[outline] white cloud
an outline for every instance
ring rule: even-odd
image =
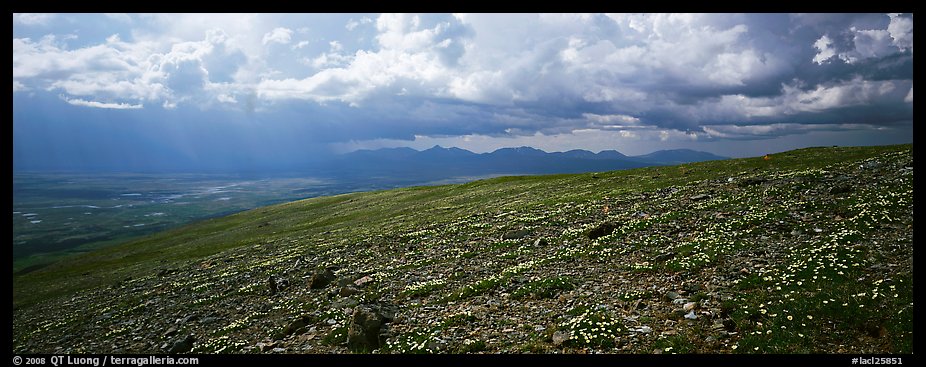
[[[913,48],[913,25],[912,14],[909,18],[896,14],[889,14],[891,20],[887,30],[889,32],[895,46],[902,50],[911,49]]]
[[[836,51],[832,47],[832,40],[828,36],[824,35],[814,42],[814,46],[818,51],[818,52],[813,59],[814,63],[821,64],[836,55]]]
[[[142,104],[113,103],[107,103],[95,101],[89,101],[81,99],[75,99],[63,98],[66,102],[72,105],[90,107],[96,108],[113,109],[139,109],[144,108]]]
[[[911,87],[909,92],[905,98],[904,97],[904,101],[908,103],[912,103],[913,101],[913,87]]]
[[[348,20],[349,21],[345,24],[345,28],[349,31],[353,31],[355,29],[359,26],[365,24],[369,24],[373,22],[372,18],[366,17],[362,17],[359,21],[352,18]]]
[[[131,16],[125,13],[105,13],[105,17],[106,16],[111,19],[121,22],[127,23],[131,23],[133,21],[132,20]]]
[[[25,25],[44,25],[48,24],[55,18],[55,14],[35,13],[18,13],[13,15],[13,22]]]
[[[28,90],[28,88],[22,83],[16,80],[13,80],[12,85],[13,83],[13,88],[12,90],[13,92],[22,91]]]
[[[294,50],[303,48],[309,45],[310,43],[311,42],[307,41],[304,40],[299,42],[291,48]]]
[[[272,42],[282,44],[286,44],[290,43],[293,31],[289,29],[281,27],[278,27],[267,33],[263,36],[262,43],[265,45]]]

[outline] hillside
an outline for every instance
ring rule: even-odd
[[[81,256],[14,278],[13,349],[15,353],[178,353],[339,353],[358,352],[401,353],[511,353],[913,353],[913,145],[879,147],[809,148],[761,157],[585,174],[493,178],[459,185],[411,188],[323,197],[270,206],[201,222]]]
[[[639,156],[627,156],[611,149],[597,153],[584,150],[573,150],[565,152],[549,152],[529,147],[503,148],[490,152],[477,154],[464,149],[435,146],[422,151],[406,148],[386,148],[374,150],[360,150],[337,156],[314,166],[310,169],[317,174],[334,177],[360,179],[375,177],[388,181],[403,183],[407,186],[429,181],[439,181],[454,177],[476,177],[490,175],[525,175],[579,173],[616,170],[661,165],[670,165],[722,159],[726,158],[709,153],[685,149],[675,150],[662,150]]]

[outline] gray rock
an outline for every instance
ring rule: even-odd
[[[693,310],[691,310],[688,314],[684,315],[684,318],[694,320],[698,318],[696,314],[695,314]]]
[[[348,286],[345,286],[340,288],[339,293],[340,296],[350,296],[355,295],[361,293],[361,291],[356,288]]]
[[[200,323],[203,324],[208,324],[216,322],[221,321],[221,318],[212,316],[208,317],[206,317],[201,320]]]
[[[697,306],[697,302],[689,302],[685,304],[684,303],[683,310],[687,312],[693,312],[693,311]]]
[[[711,198],[709,194],[697,194],[699,195],[695,195],[688,198],[693,201],[697,201]]]
[[[163,335],[165,336],[163,337],[168,337],[172,336],[178,332],[178,329],[175,327],[170,327]]]
[[[320,269],[315,271],[310,278],[308,284],[310,289],[321,289],[327,287],[331,283],[337,279],[334,273],[331,268],[326,268],[324,269]]]
[[[190,322],[192,321],[196,321],[198,318],[198,316],[194,314],[190,314],[181,319],[180,322],[181,324],[185,324]]]
[[[374,308],[364,305],[362,305],[355,308],[348,326],[348,347],[355,352],[368,352],[381,346],[380,335],[380,330],[385,320]]]
[[[677,253],[673,252],[667,252],[669,253],[665,253],[658,255],[654,258],[654,262],[663,262],[671,259],[675,257]]]
[[[286,349],[284,348],[276,347],[271,350],[271,352],[276,353],[282,353],[286,351]]]
[[[373,278],[369,276],[364,276],[354,281],[353,283],[355,286],[362,287],[373,281]]]
[[[530,233],[531,232],[525,229],[520,229],[522,230],[517,230],[509,231],[502,235],[501,239],[503,240],[516,239],[520,239],[525,237],[529,235]]]
[[[610,235],[616,228],[617,230],[617,225],[610,223],[603,223],[590,230],[587,234],[588,238],[593,240],[605,236]]]
[[[845,184],[840,184],[832,187],[829,191],[830,194],[834,194],[834,195],[838,194],[847,193],[853,191],[852,186]]]
[[[680,298],[681,296],[677,293],[673,291],[670,291],[665,294],[665,298],[669,300],[674,300]]]
[[[562,344],[570,339],[570,334],[566,332],[562,331],[556,331],[552,336],[552,338],[553,344],[558,346]]]
[[[290,335],[297,334],[305,332],[305,327],[315,321],[314,317],[310,315],[303,315],[298,317],[293,320],[281,331],[275,335],[274,339],[280,340]]]
[[[184,337],[180,339],[175,340],[172,345],[165,351],[170,354],[189,352],[193,347],[195,340],[193,336],[188,334]]]

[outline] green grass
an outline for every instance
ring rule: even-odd
[[[740,332],[719,349],[723,352],[813,353],[842,339],[884,334],[885,351],[912,352],[912,274],[874,273],[865,269],[898,256],[873,243],[885,229],[911,224],[912,181],[876,182],[831,200],[817,201],[807,191],[818,187],[809,183],[738,186],[727,181],[761,176],[770,180],[818,182],[826,178],[825,170],[842,169],[869,157],[909,155],[912,145],[878,147],[812,148],[770,155],[771,159],[749,158],[589,174],[503,177],[456,185],[418,187],[321,197],[265,207],[196,223],[72,257],[29,273],[14,275],[14,320],[35,310],[78,304],[80,291],[129,290],[171,269],[183,274],[164,276],[163,292],[193,292],[198,295],[196,307],[214,307],[265,291],[262,280],[293,265],[297,258],[312,259],[314,266],[340,265],[355,273],[369,274],[375,280],[363,294],[375,299],[411,301],[455,307],[508,293],[519,302],[554,302],[560,293],[588,284],[588,279],[562,272],[578,264],[591,264],[628,277],[679,278],[717,269],[727,270],[734,259],[751,257],[773,245],[776,252],[767,267],[749,269],[729,291],[735,296],[721,304]],[[556,325],[547,325],[549,334],[555,329],[572,333],[567,348],[613,348],[629,333],[619,312],[593,304],[558,310]],[[14,330],[14,346],[27,339],[91,322],[92,316],[111,311],[115,318],[149,312],[135,306],[154,289],[141,289],[139,294],[119,294],[107,309],[82,312],[63,307],[61,317]],[[428,344],[451,327],[464,328],[475,320],[457,314],[426,328],[411,328],[391,339],[382,350],[397,352],[430,352]],[[700,329],[647,343],[646,347],[686,353],[685,341],[706,335]],[[216,335],[211,351],[236,345],[250,329],[231,320],[225,334]],[[616,297],[626,303],[643,300],[651,304],[663,295],[650,289],[622,289]],[[502,348],[511,342],[473,339],[465,345],[458,339],[451,349],[472,352]],[[306,293],[297,293],[276,313],[310,312],[321,303],[305,306]],[[347,315],[323,316],[340,322],[321,339],[338,346]],[[590,241],[587,230],[607,221],[618,225],[613,234]],[[499,240],[504,233],[524,227],[532,233],[523,240]],[[711,191],[711,198],[690,203],[686,198],[725,185],[731,189]],[[540,337],[527,350],[553,348]],[[678,255],[663,262],[652,261],[655,256],[671,251]],[[247,320],[258,324],[272,317],[260,313]],[[794,229],[808,235],[795,240],[788,234]],[[709,298],[703,291],[690,295],[696,300]],[[808,219],[794,218],[792,212],[806,213]],[[541,236],[548,245],[531,246]],[[214,266],[219,270],[183,273]]]

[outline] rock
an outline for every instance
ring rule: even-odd
[[[709,194],[697,194],[699,195],[695,195],[688,198],[693,201],[697,201],[711,198]]]
[[[163,335],[164,337],[168,337],[172,336],[178,332],[178,329],[175,327],[170,327]]]
[[[767,179],[762,177],[751,177],[742,180],[739,182],[739,186],[750,186],[759,184],[763,183],[767,181]]]
[[[533,246],[537,247],[542,246],[548,246],[549,244],[549,243],[546,239],[542,238],[538,238],[538,239],[534,241]]]
[[[647,326],[642,326],[641,328],[637,329],[635,329],[635,331],[646,334],[652,333],[652,331],[651,327]]]
[[[385,320],[376,310],[366,305],[362,305],[355,308],[348,326],[348,347],[355,352],[368,352],[381,346],[380,337],[380,330]]]
[[[271,352],[276,353],[282,353],[286,351],[286,349],[284,348],[276,347],[271,350]]]
[[[670,291],[665,294],[665,298],[669,300],[674,300],[680,298],[680,295],[677,293],[673,291]]]
[[[829,191],[829,193],[834,195],[839,194],[851,192],[853,190],[851,186],[846,184],[840,184],[832,187]]]
[[[185,324],[190,322],[195,321],[198,319],[198,316],[194,314],[191,314],[186,316],[182,319],[180,321],[181,324]]]
[[[373,281],[373,278],[369,276],[364,276],[354,281],[353,283],[355,286],[362,287],[368,284]]]
[[[262,352],[266,352],[274,348],[276,344],[274,343],[269,343],[257,342],[256,347]]]
[[[686,298],[677,298],[673,300],[672,299],[672,303],[678,305],[682,305],[688,302],[688,299]]]
[[[691,310],[688,314],[684,315],[684,318],[693,320],[697,319],[697,315],[695,314],[693,310]]]
[[[520,229],[522,230],[517,230],[509,231],[504,234],[501,236],[501,240],[520,239],[525,237],[529,235],[530,233],[531,232],[525,229]]]
[[[184,338],[175,340],[172,344],[166,351],[168,354],[172,354],[188,352],[193,348],[193,344],[195,340],[193,336],[188,334]]]
[[[552,336],[552,338],[553,344],[558,346],[563,344],[564,342],[569,340],[570,338],[570,334],[566,332],[562,331],[556,331]]]
[[[211,317],[206,317],[201,320],[200,323],[203,324],[208,324],[220,321],[222,320],[218,317],[210,316]]]
[[[360,303],[356,300],[348,297],[342,297],[330,303],[331,308],[336,309],[342,309],[351,308],[358,305]]]
[[[590,230],[587,234],[589,239],[596,239],[605,236],[610,235],[618,227],[612,223],[603,223],[598,226]]]
[[[309,280],[309,285],[308,283],[310,289],[321,289],[326,287],[337,278],[331,268],[323,268],[315,271]]]
[[[300,334],[306,332],[305,327],[315,321],[314,317],[310,315],[303,315],[298,317],[293,320],[281,331],[275,335],[274,339],[279,340],[283,339],[287,336],[295,334]]]
[[[268,291],[271,296],[276,294],[278,289],[277,288],[277,283],[276,278],[272,275],[270,275],[267,280],[268,286]]]
[[[697,306],[697,302],[689,302],[685,304],[684,303],[683,310],[687,312],[693,311]]]
[[[654,262],[663,262],[671,259],[675,257],[677,253],[673,252],[667,252],[669,253],[665,253],[658,255],[654,258]]]
[[[346,286],[340,288],[339,293],[340,296],[348,296],[355,295],[361,293],[361,291],[356,288],[348,286]]]

